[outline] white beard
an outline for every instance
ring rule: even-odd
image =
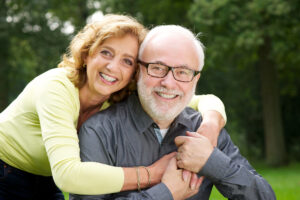
[[[147,87],[144,82],[141,72],[140,75],[138,82],[138,93],[141,104],[144,109],[152,119],[157,120],[169,121],[173,121],[188,104],[190,101],[193,95],[195,94],[196,84],[194,84],[192,91],[186,91],[170,90],[164,87],[147,88]],[[180,95],[173,101],[175,102],[167,102],[159,101],[153,96],[155,92],[160,92],[158,91],[163,91],[170,94],[175,94]]]

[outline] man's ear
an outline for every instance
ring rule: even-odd
[[[201,75],[201,73],[198,74],[194,77],[196,80],[197,83]]]

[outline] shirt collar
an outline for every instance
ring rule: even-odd
[[[133,121],[139,132],[143,132],[153,124],[154,122],[150,116],[145,112],[139,100],[138,94],[136,92],[132,94],[131,94],[128,99],[129,111],[131,114]]]
[[[138,97],[137,93],[134,93],[129,96],[128,100],[129,106],[129,112],[130,112],[134,122],[139,132],[144,132],[144,131],[155,123],[149,115],[143,109]],[[188,109],[186,108],[176,117],[171,126],[178,126],[178,124],[180,124],[184,126],[189,128],[193,128],[193,124],[191,120],[191,114],[197,113],[198,112],[194,112],[192,113],[187,111],[191,108]]]
[[[188,111],[193,109],[191,108],[186,108],[177,116],[172,124],[175,126],[179,126],[177,125],[180,124],[188,128],[192,129],[193,127],[194,126],[192,121],[191,120],[191,115],[198,114],[200,113],[194,111],[192,112]]]

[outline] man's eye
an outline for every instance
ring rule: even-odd
[[[177,72],[179,73],[178,74],[182,75],[186,75],[190,73],[186,70],[181,70]]]
[[[161,66],[157,65],[153,65],[152,64],[151,69],[156,71],[160,71],[164,70]]]

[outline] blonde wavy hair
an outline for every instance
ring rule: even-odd
[[[100,21],[96,21],[88,24],[73,38],[68,48],[67,53],[63,55],[63,59],[58,65],[58,67],[63,67],[67,69],[69,73],[68,77],[75,86],[80,89],[86,83],[87,79],[86,67],[84,63],[84,59],[89,55],[93,55],[98,46],[102,44],[106,39],[113,37],[121,37],[130,34],[134,36],[138,39],[138,44],[140,45],[144,39],[147,33],[147,29],[135,19],[129,16],[124,15],[108,14],[103,17]],[[117,92],[111,95],[109,101],[113,103],[120,101],[128,95],[131,91],[136,89],[135,75],[134,74],[131,83],[124,88]]]

